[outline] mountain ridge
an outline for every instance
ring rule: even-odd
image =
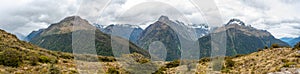
[[[97,29],[95,28],[97,27],[93,26],[86,21],[86,20],[81,18],[78,16],[69,16],[71,17],[67,17],[58,23],[52,24],[38,35],[32,38],[33,39],[29,42],[50,50],[51,50],[67,52],[73,52],[72,43],[72,35],[73,33],[84,34],[90,35],[95,34],[95,42],[96,50],[98,55],[109,56],[113,56],[113,54],[111,44],[111,36],[104,33]],[[148,52],[140,48],[133,44],[134,43],[129,42],[129,48],[131,53],[136,52],[148,57],[150,57],[149,56]],[[119,39],[127,41],[126,39],[121,38]],[[79,40],[74,40],[77,41]]]

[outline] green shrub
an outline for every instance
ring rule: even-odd
[[[67,59],[73,59],[74,57],[74,56],[70,54],[63,53],[59,56],[62,58]]]
[[[224,68],[220,71],[223,73],[229,73],[230,71],[230,69],[226,68]]]
[[[44,63],[51,63],[52,60],[48,57],[46,56],[40,56],[39,58],[39,62]]]
[[[235,58],[245,56],[245,54],[238,54],[233,57]]]
[[[2,52],[0,54],[0,64],[5,66],[18,67],[23,63],[23,57],[24,59],[23,53],[20,52],[15,49],[9,48],[7,49],[6,49]]]
[[[289,62],[289,60],[285,59],[281,59],[282,62],[285,63]]]
[[[294,62],[288,62],[284,64],[283,67],[290,67],[292,65],[296,65],[296,63]]]

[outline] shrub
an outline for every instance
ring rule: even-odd
[[[262,51],[264,50],[259,48],[258,51]]]
[[[200,59],[199,63],[204,62],[209,62],[210,60],[210,58],[206,57],[201,59]]]
[[[296,65],[296,63],[294,62],[288,62],[284,64],[283,67],[290,67],[292,65]]]
[[[264,49],[268,49],[268,46],[264,46]]]
[[[165,66],[161,67],[160,66],[159,70],[158,70],[151,74],[166,74],[162,71],[166,71],[167,70]]]
[[[271,48],[280,48],[279,44],[273,44],[272,43]]]
[[[171,62],[166,64],[166,68],[171,68],[176,67],[180,65],[180,60],[176,60]]]
[[[234,67],[235,63],[235,62],[230,59],[226,59],[226,60],[225,64],[227,68],[229,68]]]
[[[238,54],[233,57],[235,58],[245,56],[245,54]]]
[[[120,72],[114,68],[109,68],[107,73],[110,74],[120,74]]]
[[[61,58],[68,59],[73,59],[75,57],[73,55],[64,53],[60,55]]]
[[[138,53],[135,53],[128,55],[135,60],[137,62],[143,64],[149,62],[150,60],[142,55]]]
[[[0,64],[5,66],[18,67],[23,63],[23,57],[24,57],[22,53],[14,49],[10,48],[9,48],[5,50],[1,53],[0,54]]]
[[[98,57],[99,61],[104,62],[113,62],[117,60],[113,57],[105,56],[100,56]]]
[[[51,65],[49,70],[50,74],[61,74],[61,71],[58,69],[60,68],[58,68],[52,64],[53,65]]]
[[[29,64],[33,66],[36,66],[38,64],[39,58],[37,56],[33,55],[27,57],[29,60]]]
[[[229,73],[230,71],[230,69],[226,68],[224,68],[220,71],[223,73]]]
[[[40,56],[39,58],[39,62],[44,63],[51,63],[52,60],[48,57],[46,56]]]
[[[281,59],[282,62],[285,63],[289,62],[289,60],[285,59]]]
[[[300,42],[298,43],[295,45],[294,44],[294,49],[300,49]]]

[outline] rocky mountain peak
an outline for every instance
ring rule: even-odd
[[[87,20],[80,18],[82,17],[76,16],[70,16],[63,19],[63,20],[57,23],[52,24],[41,33],[43,35],[58,34],[66,33],[79,30],[90,30],[96,28],[90,24]]]
[[[236,25],[237,24],[238,25],[245,26],[245,23],[239,19],[234,18],[230,20],[226,25],[230,25],[235,24]]]
[[[163,22],[164,21],[168,21],[170,19],[166,16],[163,15],[159,17],[161,18],[158,19],[158,21]]]

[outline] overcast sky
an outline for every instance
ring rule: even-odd
[[[87,15],[82,17],[86,19],[92,23],[96,23],[104,25],[114,24],[119,23],[124,23],[140,25],[144,27],[157,20],[160,15],[164,15],[169,16],[170,19],[182,21],[186,23],[192,23],[196,24],[205,23],[199,10],[195,7],[193,3],[188,0],[157,0],[161,2],[151,2],[148,0],[113,0],[108,3],[104,0],[93,1],[91,0],[83,0],[83,2],[79,0],[1,0],[0,7],[0,28],[12,33],[19,34],[27,35],[32,31],[48,27],[51,23],[55,23],[63,19],[64,17],[74,15]],[[223,23],[227,22],[229,19],[234,18],[240,19],[246,23],[256,28],[261,29],[267,30],[273,34],[276,38],[289,37],[296,37],[300,36],[300,9],[300,0],[216,0],[217,7],[220,11],[222,18]],[[95,6],[100,8],[105,7],[104,11],[94,11],[103,9],[91,8]],[[82,6],[84,3],[89,5],[88,7]]]

